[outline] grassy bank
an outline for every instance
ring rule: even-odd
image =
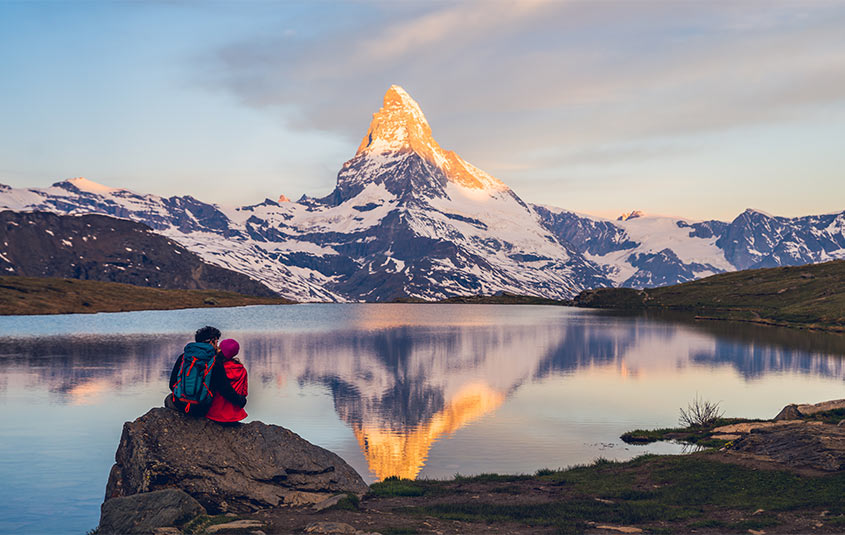
[[[413,503],[401,509],[401,513],[483,524],[506,522],[522,528],[541,527],[559,533],[579,533],[601,525],[637,527],[651,533],[672,533],[708,530],[735,532],[789,525],[816,524],[822,511],[826,511],[826,525],[836,531],[845,525],[845,503],[840,499],[845,487],[845,474],[811,478],[776,470],[762,470],[721,462],[708,453],[686,456],[645,456],[623,463],[600,460],[591,465],[559,471],[542,470],[533,476],[504,476],[486,475],[447,482],[392,480],[374,484],[371,491],[373,496],[427,496],[432,503]],[[548,499],[535,500],[542,495]]]
[[[721,274],[678,285],[641,290],[619,288],[590,290],[583,292],[574,300],[580,306],[629,310],[658,309],[691,312],[701,319],[744,321],[764,324],[839,331],[845,331],[845,261],[834,261],[821,264],[741,271]]]
[[[224,307],[266,304],[288,304],[293,302],[280,298],[266,298],[247,296],[231,292],[211,290],[164,290],[116,283],[70,279],[3,276],[0,280],[0,315],[53,314],[110,312],[146,310],[162,310],[210,307]]]
[[[668,441],[672,440],[682,442],[701,447],[708,448],[721,447],[728,441],[712,437],[715,428],[734,424],[759,422],[761,420],[755,420],[736,418],[719,418],[705,426],[652,429],[648,430],[639,429],[625,433],[619,438],[629,444],[641,445],[659,441]]]
[[[507,475],[489,474],[445,480],[410,480],[391,478],[371,485],[369,493],[361,499],[345,499],[331,509],[318,512],[279,507],[253,516],[268,524],[267,533],[300,533],[313,522],[342,522],[361,530],[386,534],[455,534],[478,533],[538,534],[599,533],[747,533],[751,530],[762,530],[768,533],[837,533],[845,529],[845,473],[839,472],[822,476],[809,476],[778,469],[766,469],[726,461],[721,452],[710,450],[702,453],[674,456],[642,456],[627,462],[597,461],[589,465],[559,470],[542,469],[531,475]]]

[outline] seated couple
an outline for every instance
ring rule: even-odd
[[[235,358],[239,351],[239,343],[232,339],[220,340],[221,332],[213,327],[207,326],[195,331],[195,342],[186,345],[183,353],[178,358],[171,372],[169,384],[171,392],[164,401],[166,407],[196,416],[202,416],[221,423],[234,423],[244,419],[248,415],[244,409],[248,392],[246,370],[239,360]]]

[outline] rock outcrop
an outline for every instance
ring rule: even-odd
[[[785,406],[777,416],[773,420],[797,420],[817,413],[835,410],[845,409],[845,399],[827,401],[815,404],[792,404]]]
[[[205,509],[194,499],[183,491],[176,489],[168,489],[117,498],[107,501],[102,504],[98,535],[147,535],[153,533],[156,528],[173,526],[185,523],[198,515],[206,513]]]
[[[799,421],[765,427],[758,427],[734,441],[733,450],[749,453],[773,460],[792,468],[816,470],[824,472],[833,472],[845,469],[845,427],[817,422],[803,422]]]
[[[358,473],[336,454],[312,444],[285,428],[256,422],[234,426],[224,426],[203,418],[193,418],[165,408],[155,408],[134,421],[125,424],[106,489],[106,502],[114,498],[170,488],[182,489],[195,499],[211,513],[229,512],[244,513],[268,507],[317,503],[339,493],[364,494],[368,488]]]

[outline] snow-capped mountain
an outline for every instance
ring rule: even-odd
[[[334,192],[321,199],[302,198],[298,203],[266,203],[238,210],[232,217],[246,226],[251,238],[260,241],[292,240],[301,244],[302,251],[284,261],[315,270],[332,279],[325,284],[332,292],[355,300],[383,300],[403,296],[437,298],[465,294],[485,294],[504,291],[566,297],[583,288],[605,283],[607,279],[589,262],[560,241],[541,222],[540,217],[507,186],[438,145],[418,104],[402,89],[393,85],[385,95],[383,108],[375,115],[354,157],[341,167]]]
[[[97,214],[78,216],[60,215],[48,212],[24,212],[0,211],[0,275],[13,275],[31,277],[56,277],[115,282],[162,289],[212,289],[233,291],[244,294],[270,297],[276,294],[259,282],[242,274],[202,261],[197,255],[140,223]]]
[[[342,165],[334,192],[323,198],[304,197],[293,203],[286,197],[232,209],[205,203],[190,196],[162,197],[103,186],[83,178],[69,179],[44,189],[16,189],[0,184],[0,208],[22,211],[40,210],[73,215],[96,213],[141,222],[192,251],[208,262],[248,275],[288,298],[305,301],[383,301],[405,296],[428,299],[502,292],[566,299],[587,288],[614,285],[637,287],[673,284],[728,270],[823,261],[845,257],[845,213],[789,219],[747,210],[731,223],[648,216],[636,210],[613,221],[586,216],[558,208],[527,204],[505,184],[436,144],[421,108],[401,87],[391,86],[352,159]]]
[[[729,223],[715,220],[694,221],[677,218],[647,215],[638,211],[623,215],[613,221],[581,215],[562,209],[535,205],[534,209],[559,239],[572,245],[589,260],[600,266],[615,286],[640,288],[676,284],[726,271],[821,262],[845,258],[845,212],[795,218],[775,217],[750,208]]]

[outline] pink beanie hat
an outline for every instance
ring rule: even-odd
[[[237,355],[239,351],[239,344],[236,340],[232,339],[224,339],[219,343],[219,347],[222,353],[227,359],[231,359]]]

